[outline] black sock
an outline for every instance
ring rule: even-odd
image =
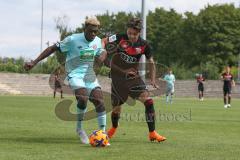
[[[148,123],[149,132],[151,132],[155,130],[155,112],[154,108],[153,101],[154,100],[150,99],[146,101],[145,100],[144,106],[145,104],[145,113],[146,119],[147,125]]]
[[[54,92],[54,97],[55,99],[56,92]]]
[[[116,128],[118,127],[118,123],[120,118],[120,114],[112,112],[111,116],[112,124],[113,127]]]
[[[227,101],[226,103],[226,97],[224,97],[224,103],[226,106]]]
[[[228,104],[232,103],[231,102],[231,96],[228,96]]]

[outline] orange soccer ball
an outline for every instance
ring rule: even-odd
[[[96,147],[104,147],[108,145],[109,143],[109,139],[107,135],[104,131],[100,130],[95,130],[97,131],[93,131],[93,132],[89,137],[89,141],[91,145],[91,146]]]

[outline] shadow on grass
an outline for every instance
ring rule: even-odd
[[[77,139],[79,138],[68,137],[70,138],[53,137],[16,137],[12,138],[0,138],[0,141],[3,142],[13,142],[20,143],[18,142],[27,143],[34,143],[32,144],[36,143],[49,144],[82,144],[79,142],[81,141]]]
[[[131,145],[135,146],[142,145],[147,145],[151,144],[149,145],[154,144],[152,145],[157,144],[163,144],[167,142],[168,141],[160,142],[155,142],[157,141],[151,142],[149,139],[145,138],[140,139],[142,140],[134,138],[128,139],[127,139],[114,138],[110,140],[110,143],[114,145],[114,144],[123,145],[127,145],[131,146]]]

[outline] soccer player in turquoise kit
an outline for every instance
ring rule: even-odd
[[[65,69],[67,73],[67,79],[71,88],[75,94],[77,102],[77,112],[78,114],[77,127],[76,131],[80,137],[81,142],[85,144],[89,144],[89,140],[87,135],[83,128],[82,123],[84,119],[84,115],[86,111],[87,101],[90,100],[94,105],[96,109],[99,129],[105,131],[106,121],[106,116],[105,107],[103,103],[103,95],[99,84],[94,71],[94,62],[96,58],[101,59],[101,55],[106,51],[102,47],[101,39],[96,36],[99,30],[100,23],[96,17],[91,17],[85,20],[84,33],[73,34],[67,37],[62,41],[51,46],[46,49],[40,54],[38,58],[33,61],[26,63],[24,67],[26,70],[30,70],[32,68],[40,61],[49,56],[56,51],[60,50],[59,51],[66,55]]]
[[[175,77],[172,73],[172,70],[170,69],[169,68],[168,72],[169,73],[164,76],[164,80],[167,82],[166,91],[166,103],[170,102],[171,104],[172,102],[173,95],[174,93],[174,89]]]

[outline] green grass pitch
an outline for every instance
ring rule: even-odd
[[[22,96],[0,96],[0,160],[99,160],[121,160],[125,159],[134,160],[196,160],[235,160],[240,158],[240,99],[232,99],[232,108],[228,109],[223,109],[223,102],[222,98],[216,99],[206,99],[202,102],[192,98],[180,99],[175,99],[172,105],[166,104],[164,98],[159,98],[155,99],[155,108],[157,117],[156,126],[158,132],[167,137],[167,141],[160,143],[150,143],[147,137],[148,132],[146,123],[143,121],[144,107],[138,103],[134,106],[124,106],[119,128],[115,137],[110,140],[111,146],[103,148],[94,148],[88,145],[81,144],[75,132],[75,122],[69,122],[63,121],[57,118],[54,111],[56,104],[61,100],[48,97]],[[89,134],[98,127],[95,119],[84,122],[84,127]],[[108,129],[110,126],[110,115],[108,112]]]

